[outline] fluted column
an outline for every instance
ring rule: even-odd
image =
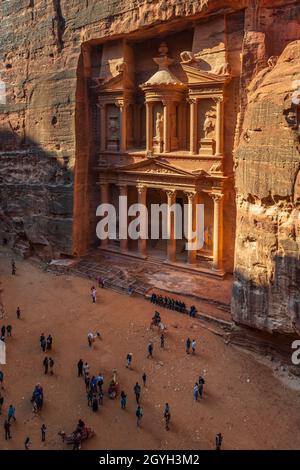
[[[102,182],[101,184],[100,182],[101,200],[101,204],[108,204],[109,202],[109,183],[107,182]],[[106,248],[108,245],[109,239],[107,238],[103,240],[101,240],[101,248]]]
[[[223,207],[222,202],[223,193],[212,193],[211,196],[214,202],[214,215],[213,238],[213,270],[221,270],[222,268],[222,214]]]
[[[216,101],[216,156],[219,156],[223,155],[223,102],[222,98],[217,98]]]
[[[192,191],[188,191],[186,192],[185,192],[188,198],[188,229],[187,238],[189,243],[194,243],[196,242],[194,233],[196,229],[196,212],[195,208],[196,196],[196,192]],[[197,251],[196,249],[189,249],[188,252],[188,263],[191,264],[195,264],[196,261]]]
[[[141,229],[140,237],[138,240],[138,248],[140,255],[145,256],[146,256],[147,239],[146,234],[147,233],[142,233],[142,228]],[[146,203],[147,187],[143,185],[137,185],[138,197],[138,203],[142,205],[144,207],[146,207]],[[142,227],[146,228],[148,223],[146,211],[142,210],[141,209],[140,216],[142,219],[141,227]]]
[[[175,218],[175,214],[173,210],[171,210],[172,206],[172,205],[176,203],[176,190],[172,189],[168,190],[166,190],[168,207],[168,236],[167,253],[167,257],[169,262],[176,262],[176,246],[175,229],[175,225],[176,221]]]
[[[127,136],[127,131],[126,133],[127,127],[127,106],[125,103],[121,102],[117,102],[117,106],[119,107],[120,117],[120,125],[121,133],[120,146],[120,150],[121,152],[125,152],[127,147],[127,140],[126,142]]]
[[[153,103],[151,102],[146,102],[146,151],[148,152],[152,152],[153,150]]]
[[[197,103],[196,99],[189,99],[190,109],[190,154],[196,154],[197,152]]]
[[[163,151],[164,149],[164,153],[169,152],[170,152],[170,118],[169,120],[170,114],[170,103],[167,101],[163,103],[163,122],[164,146]]]
[[[122,202],[121,206],[119,202],[119,225],[120,243],[120,247],[121,251],[128,251],[128,213],[127,200],[126,203],[126,208],[123,202]],[[127,197],[128,193],[128,189],[127,185],[119,185],[120,196]]]

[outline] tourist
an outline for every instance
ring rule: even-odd
[[[121,408],[124,409],[126,408],[126,404],[127,396],[124,391],[121,391]]]
[[[46,339],[44,335],[44,333],[42,333],[40,337],[40,343],[42,351],[45,352],[46,350],[46,346],[47,344]]]
[[[138,405],[139,403],[141,391],[141,388],[139,384],[138,383],[137,381],[134,387],[134,392],[136,397],[136,401]]]
[[[165,404],[164,412],[165,424],[166,430],[169,430],[169,424],[171,416],[170,413],[170,407],[168,403]]]
[[[6,328],[4,324],[1,328],[1,337],[4,337],[5,339]]]
[[[4,398],[2,394],[1,393],[0,391],[0,414],[1,416],[3,404],[4,402]]]
[[[41,438],[42,442],[45,442],[46,438],[46,430],[47,428],[45,424],[42,424],[41,429]]]
[[[8,420],[5,420],[4,424],[5,436],[5,440],[11,439],[12,437],[10,431],[11,426]]]
[[[83,363],[82,359],[80,359],[77,364],[78,373],[78,377],[82,376],[83,374]]]
[[[49,357],[49,361],[50,375],[53,375],[54,371],[53,373],[54,361],[51,357]]]
[[[49,361],[47,356],[46,356],[43,361],[44,370],[44,374],[47,374],[48,372]]]
[[[11,263],[12,275],[16,275],[16,265],[14,260],[12,260]]]
[[[89,366],[87,362],[83,365],[83,370],[84,376],[89,375]]]
[[[47,350],[52,350],[52,347],[53,339],[50,333],[47,338],[46,343]]]
[[[90,388],[90,379],[88,371],[85,375],[84,381],[85,381],[86,390],[87,392]]]
[[[160,344],[161,348],[164,348],[165,341],[165,337],[163,333],[162,332],[160,339]]]
[[[127,363],[126,367],[130,369],[131,369],[132,357],[132,353],[128,353],[127,356]]]
[[[151,341],[148,345],[148,353],[147,358],[151,357],[152,359],[153,357],[153,344]]]
[[[93,395],[92,404],[92,408],[93,412],[97,412],[98,410],[98,400],[96,394]]]
[[[188,337],[186,341],[186,353],[189,354],[190,352],[191,341],[189,337]]]
[[[0,369],[0,384],[2,389],[4,389],[3,383],[4,379],[4,374]]]
[[[7,337],[11,337],[12,335],[12,325],[7,325],[6,329],[7,335]]]
[[[29,437],[27,437],[24,444],[25,448],[25,450],[29,450],[30,446],[31,446],[31,442]]]
[[[98,399],[99,405],[103,406],[103,399],[104,395],[102,389],[100,389],[98,393]]]
[[[216,450],[221,450],[222,440],[223,442],[223,437],[221,433],[218,433],[216,436],[215,440],[216,444]]]
[[[93,398],[93,392],[91,388],[89,388],[88,392],[87,390],[87,395],[88,407],[92,406]]]
[[[96,303],[96,289],[93,285],[91,289],[92,302],[95,303]]]
[[[144,372],[142,376],[143,384],[145,386],[146,386],[147,376],[145,372]]]
[[[197,383],[195,383],[194,390],[194,395],[195,401],[198,401],[199,387]]]
[[[17,307],[16,313],[17,317],[17,319],[20,319],[21,313],[20,307]]]
[[[88,340],[88,343],[89,347],[93,347],[92,346],[94,340],[94,336],[92,332],[89,332],[87,336]]]
[[[16,421],[15,412],[15,407],[12,405],[10,405],[8,409],[8,420],[9,424],[12,418],[14,420],[14,422]]]
[[[192,347],[192,354],[195,354],[196,346],[196,341],[194,338],[192,341],[192,345],[191,343]]]
[[[137,422],[137,426],[140,427],[141,423],[141,421],[143,414],[142,408],[138,404],[136,411]]]
[[[203,395],[203,387],[205,383],[205,381],[203,377],[201,376],[199,376],[199,391],[200,399],[202,399]]]

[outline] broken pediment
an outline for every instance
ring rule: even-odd
[[[228,73],[224,74],[218,74],[201,70],[193,66],[186,63],[181,63],[182,67],[185,72],[187,76],[189,86],[190,85],[195,84],[205,86],[220,84],[220,85],[224,84],[229,80],[230,76]]]

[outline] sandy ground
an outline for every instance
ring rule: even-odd
[[[5,375],[4,408],[0,421],[0,449],[23,449],[25,438],[30,436],[33,449],[68,449],[57,435],[59,430],[72,431],[80,417],[96,431],[96,437],[83,443],[83,449],[213,449],[215,433],[221,431],[224,436],[223,449],[296,449],[300,447],[300,436],[298,432],[300,421],[300,398],[298,392],[285,388],[264,365],[258,363],[250,356],[225,345],[222,339],[202,327],[198,321],[168,310],[161,310],[163,320],[168,326],[165,351],[160,349],[158,332],[148,330],[153,310],[151,303],[139,298],[133,298],[104,289],[98,289],[97,304],[92,304],[90,294],[91,283],[87,280],[69,276],[57,276],[43,272],[28,262],[17,262],[17,276],[10,276],[10,258],[4,253],[0,254],[0,270],[6,316],[4,323],[13,325],[13,337],[7,340],[7,365],[1,367]],[[88,362],[92,373],[103,372],[105,381],[104,406],[95,414],[88,408],[83,380],[77,377],[77,362],[81,358]],[[52,355],[55,361],[55,376],[44,376],[42,364],[44,356],[40,349],[39,340],[40,333],[51,334],[54,339]],[[107,387],[113,368],[117,368],[120,386],[128,395],[127,411],[121,410],[119,399],[112,401],[107,396]],[[136,381],[140,381],[144,370],[148,376],[148,386],[142,390],[141,403],[144,414],[141,428],[137,428],[135,418],[135,402],[133,387]],[[45,400],[43,410],[37,415],[32,413],[30,399],[33,387],[38,381],[44,386]],[[4,441],[3,418],[10,402],[16,407],[17,422],[12,424],[12,440]],[[193,383],[204,370],[206,378],[204,401],[195,402],[193,398]],[[165,431],[162,414],[165,401],[170,403],[172,419],[170,431]],[[91,350],[87,344],[87,334],[90,330],[101,332],[102,338]],[[194,356],[185,354],[185,341],[188,336],[197,340],[197,352]],[[150,339],[154,339],[154,359],[147,359],[146,349]],[[133,371],[124,366],[127,352],[133,352]],[[40,428],[43,422],[48,428],[46,444],[40,441]],[[22,319],[17,321],[15,312],[18,305],[22,310]]]

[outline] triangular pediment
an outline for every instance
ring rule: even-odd
[[[171,176],[194,178],[196,177],[192,172],[187,171],[165,162],[154,158],[150,158],[140,162],[131,164],[124,166],[116,167],[113,169],[123,173],[142,174],[165,174]]]
[[[181,64],[183,69],[187,76],[188,80],[188,84],[211,85],[221,85],[227,82],[229,78],[229,75],[218,75],[213,73],[200,70],[190,65],[185,64]]]
[[[92,88],[97,88],[99,91],[104,92],[124,91],[125,86],[124,81],[124,74],[125,73],[121,72],[119,74],[115,76],[108,79],[105,79],[97,78],[93,80],[95,84]],[[127,82],[127,86],[128,88],[128,84]]]

